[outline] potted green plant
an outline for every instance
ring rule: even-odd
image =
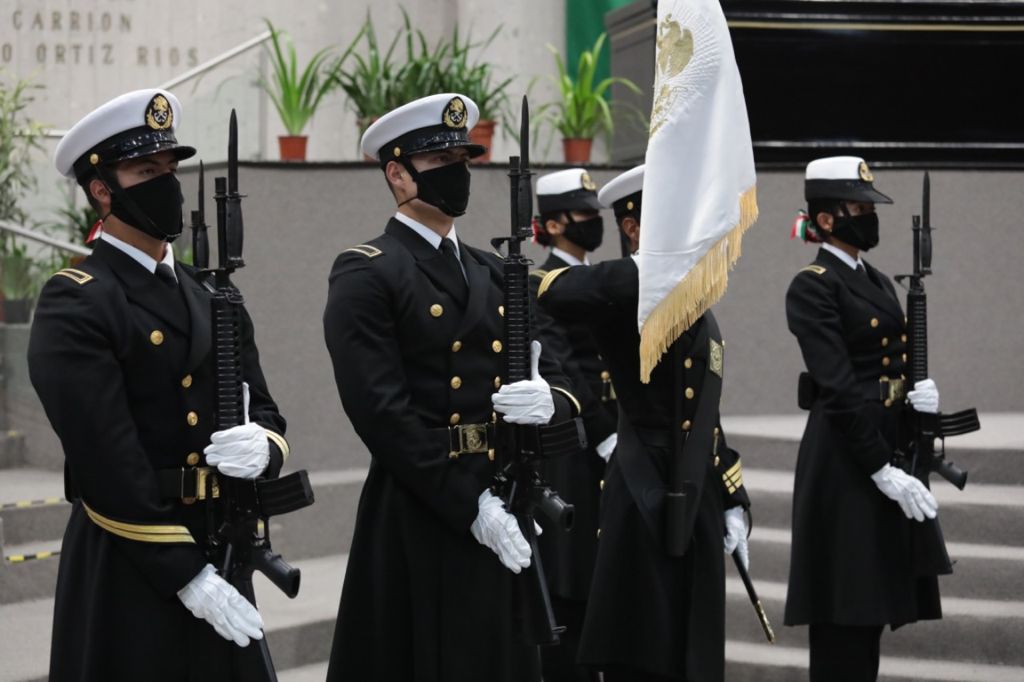
[[[543,105],[539,111],[542,118],[546,118],[562,136],[565,163],[588,163],[593,139],[599,133],[610,135],[614,127],[611,109],[606,95],[613,84],[619,84],[640,95],[640,89],[630,80],[618,77],[607,77],[595,83],[598,58],[603,47],[606,36],[603,32],[596,40],[592,48],[581,52],[573,75],[569,74],[559,51],[552,46],[548,45],[555,58],[558,74],[555,79],[560,95],[560,100]]]
[[[470,33],[466,33],[464,42],[460,37],[459,27],[456,23],[449,44],[449,55],[441,69],[441,79],[439,91],[457,92],[466,95],[476,103],[480,110],[480,119],[469,134],[471,141],[487,147],[488,151],[473,161],[477,163],[489,161],[494,131],[498,121],[508,110],[508,99],[507,88],[515,78],[509,77],[501,80],[496,77],[493,63],[470,59],[470,52],[474,50],[482,51],[489,47],[503,27],[499,25],[482,43],[473,43]]]
[[[268,51],[274,73],[270,80],[260,78],[260,84],[270,97],[288,134],[279,138],[281,161],[303,161],[306,157],[306,136],[301,134],[319,106],[322,99],[332,89],[332,80],[326,64],[332,48],[326,47],[317,52],[300,72],[295,47],[290,37],[275,28],[269,20],[264,20],[271,33],[271,47]]]
[[[440,65],[449,49],[443,40],[431,48],[422,32],[413,30],[408,13],[402,7],[403,25],[385,49],[381,48],[369,10],[361,28],[340,57],[336,59],[329,71],[333,86],[341,89],[347,97],[347,105],[355,114],[360,134],[380,116],[409,101],[439,90]],[[395,54],[403,41],[405,46],[404,61]],[[365,43],[365,51],[357,53],[356,48],[361,43]]]

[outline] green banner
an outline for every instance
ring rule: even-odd
[[[566,67],[569,74],[574,76],[580,53],[584,50],[590,49],[599,35],[605,31],[604,16],[607,12],[629,4],[635,0],[566,0],[566,38],[567,58]],[[595,81],[599,81],[610,75],[610,47],[607,40],[599,58]]]

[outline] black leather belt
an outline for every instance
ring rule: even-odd
[[[160,493],[162,497],[172,499],[179,499],[186,504],[191,504],[198,500],[214,499],[219,497],[219,485],[216,468],[208,467],[166,469],[157,471]]]
[[[493,461],[495,457],[494,449],[497,442],[494,423],[462,424],[428,430],[441,446],[447,448],[449,458],[455,459],[464,454],[486,454],[488,458]],[[577,452],[588,447],[582,422],[578,417],[558,424],[538,426],[534,432],[537,440],[526,443],[530,449],[543,453],[544,457],[557,457]]]
[[[494,458],[493,444],[495,439],[493,422],[484,424],[460,424],[454,426],[430,429],[430,433],[436,437],[441,445],[447,448],[449,457],[455,459],[464,454],[486,454],[492,462]]]

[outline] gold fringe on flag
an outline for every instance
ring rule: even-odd
[[[757,220],[758,210],[755,184],[740,196],[740,218],[738,223],[710,249],[651,313],[642,327],[640,347],[641,379],[642,383],[649,383],[652,372],[669,346],[697,321],[704,313],[722,297],[728,286],[728,273],[741,255],[743,234]]]

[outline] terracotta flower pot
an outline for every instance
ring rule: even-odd
[[[280,157],[281,161],[306,161],[307,136],[278,136],[279,143]]]
[[[496,125],[496,121],[480,119],[477,123],[469,132],[469,139],[472,143],[481,145],[486,147],[486,152],[472,160],[471,163],[483,163],[490,162],[491,158],[491,146]]]
[[[574,164],[587,164],[590,160],[591,149],[593,140],[589,138],[563,138],[563,151],[565,163]]]

